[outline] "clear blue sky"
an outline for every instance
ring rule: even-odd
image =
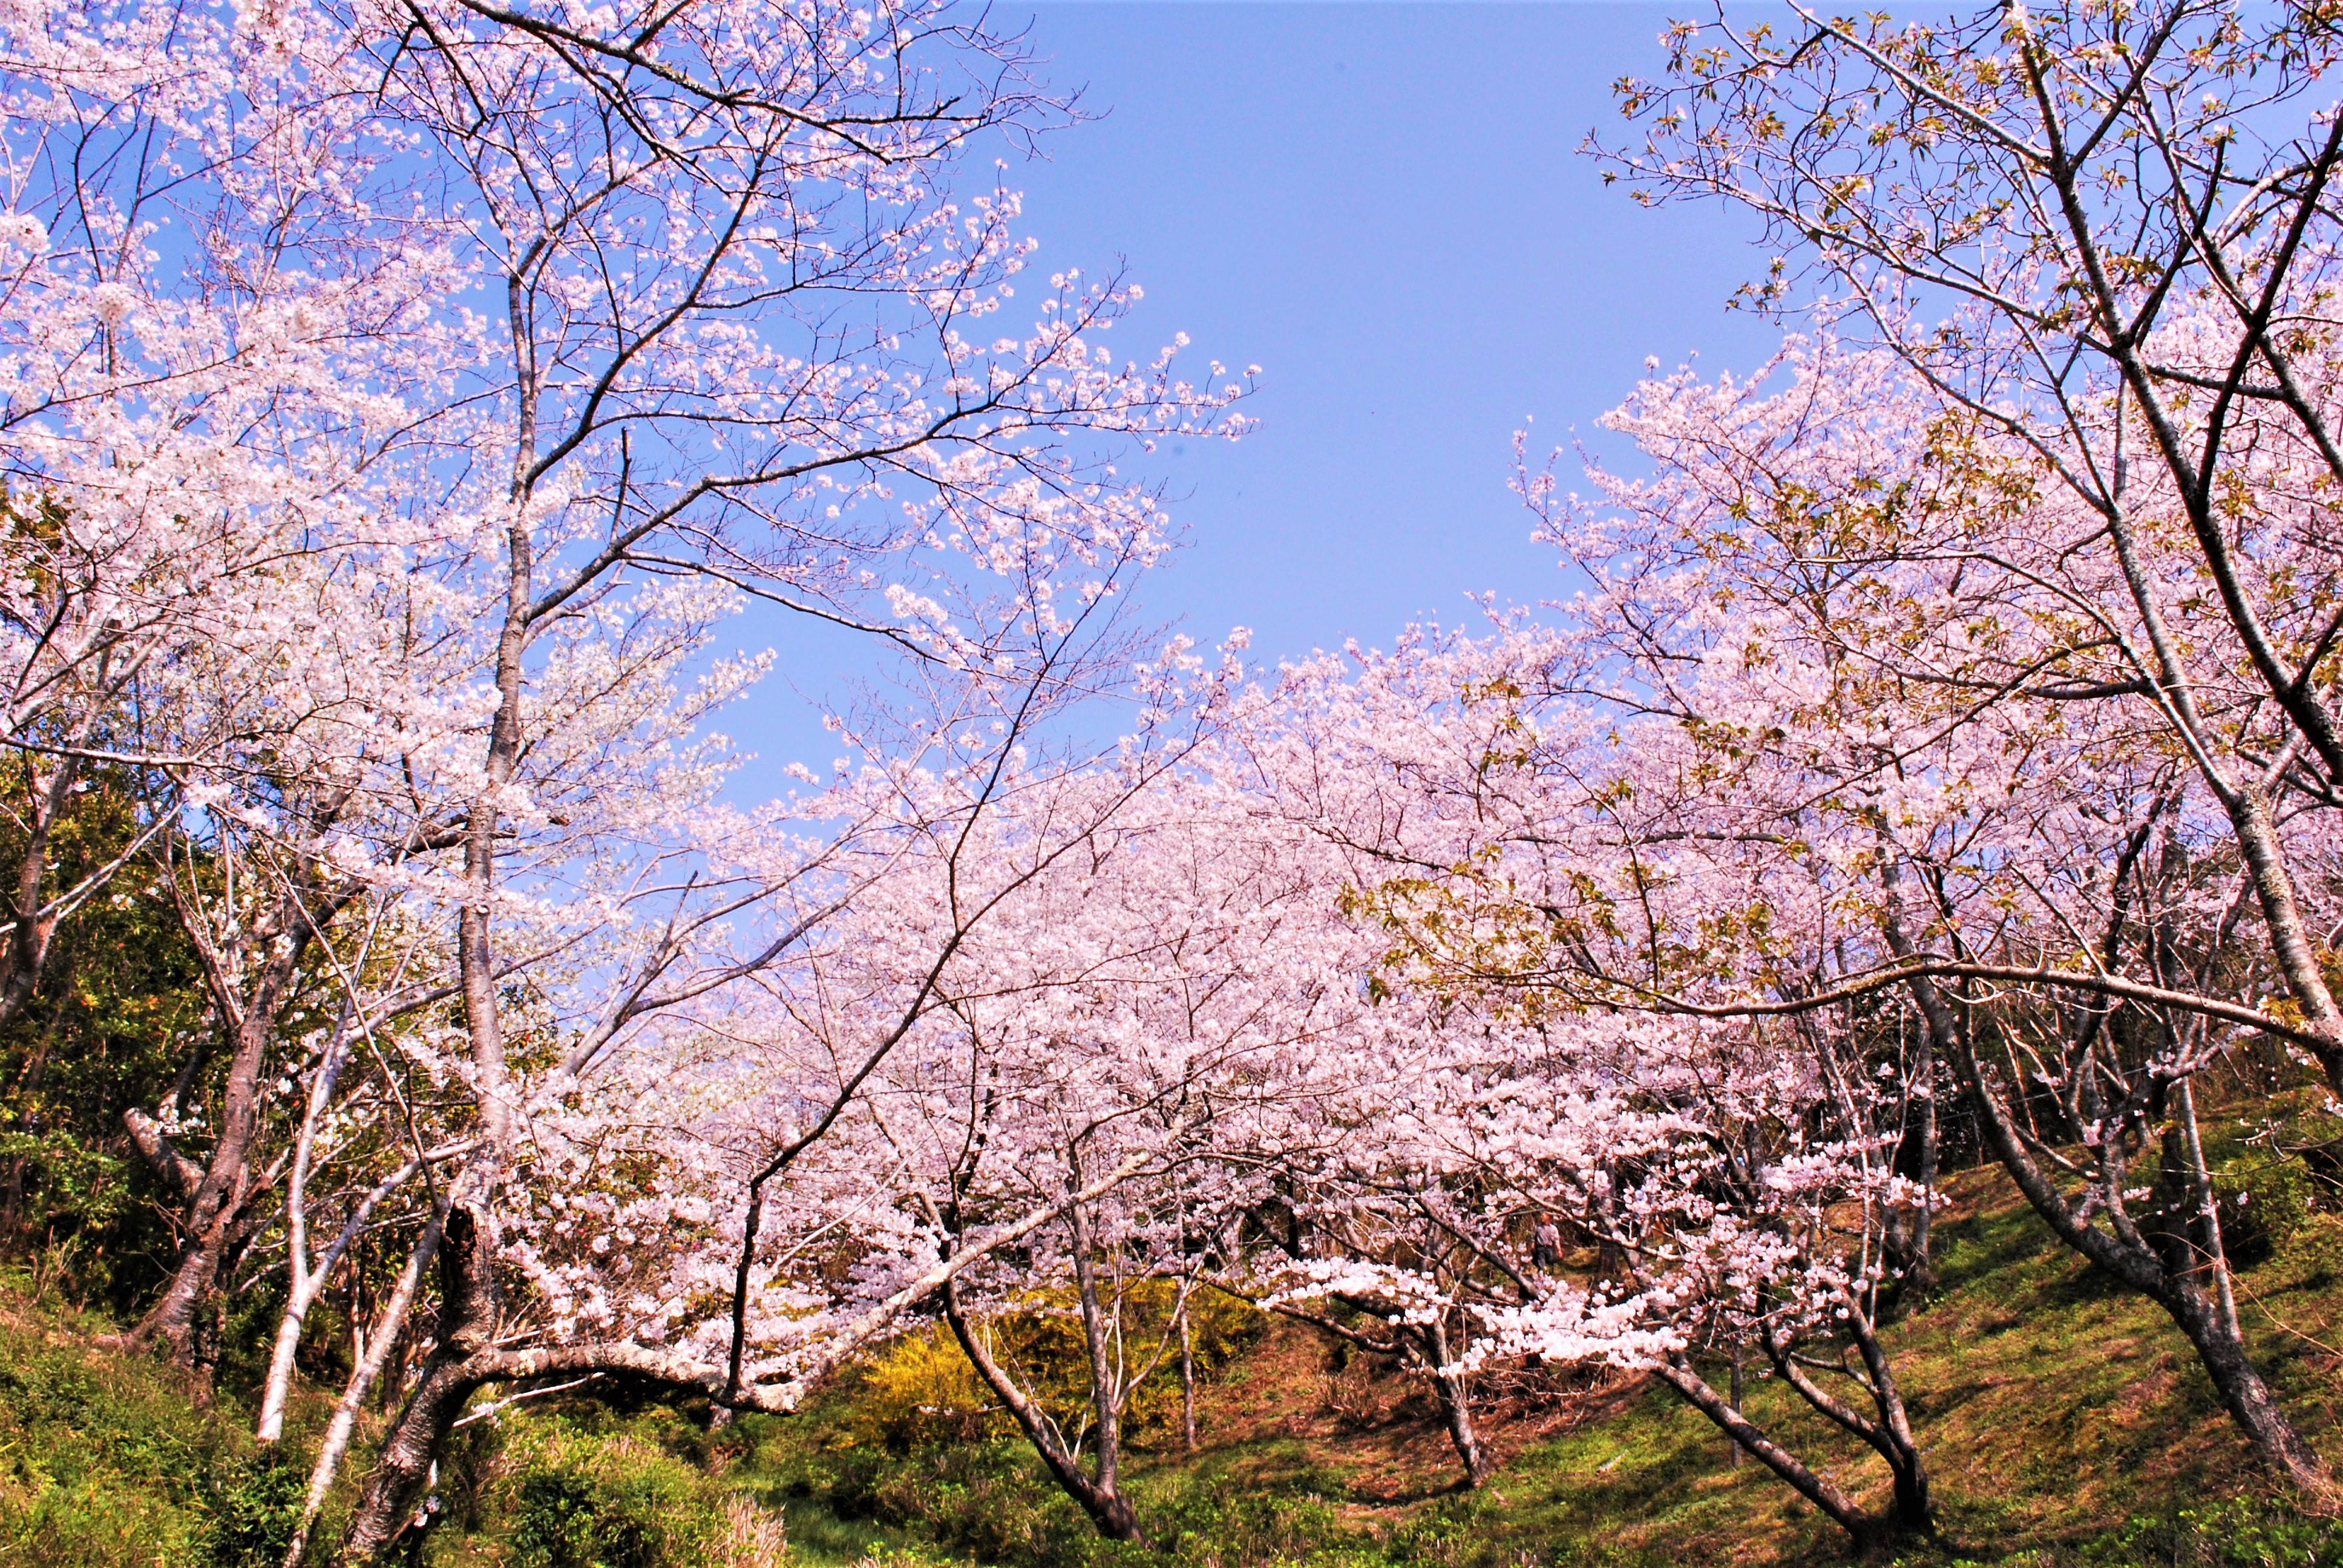
[[[1506,488],[1511,435],[1529,415],[1543,446],[1588,432],[1656,355],[1671,367],[1695,350],[1708,370],[1751,367],[1778,340],[1778,330],[1725,307],[1735,285],[1764,269],[1747,222],[1714,207],[1647,211],[1609,188],[1579,148],[1590,128],[1619,126],[1610,87],[1622,74],[1658,75],[1668,6],[1639,4],[1381,5],[1070,0],[1033,9],[1031,40],[1054,87],[1081,87],[1095,121],[1049,139],[1042,161],[1012,167],[1041,268],[1127,266],[1147,300],[1118,334],[1123,355],[1142,355],[1185,329],[1198,357],[1263,367],[1256,433],[1237,446],[1197,447],[1164,463],[1191,546],[1144,586],[1143,606],[1211,644],[1237,623],[1255,628],[1254,657],[1271,661],[1353,638],[1384,646],[1410,618],[1463,619],[1471,591],[1528,603],[1563,591],[1551,552],[1528,543],[1528,520]],[[726,726],[772,765],[797,757],[824,767],[834,749],[787,692],[788,683],[814,695],[872,658],[850,641],[761,626],[784,656],[777,686]]]

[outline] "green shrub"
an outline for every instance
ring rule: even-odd
[[[2300,1229],[2309,1213],[2316,1181],[2308,1165],[2299,1157],[2277,1155],[2254,1151],[2225,1162],[2212,1171],[2224,1249],[2234,1264],[2247,1268],[2268,1259]]]
[[[507,1542],[510,1568],[775,1568],[783,1549],[779,1522],[682,1459],[626,1431],[586,1431],[557,1418],[510,1422],[502,1452],[488,1465],[482,1509],[487,1533]]]
[[[211,1503],[207,1482],[233,1464],[246,1445],[232,1414],[197,1410],[175,1374],[146,1358],[90,1352],[76,1342],[102,1326],[88,1319],[16,1311],[13,1302],[0,1302],[0,1568],[147,1568],[200,1563]]]
[[[307,1492],[307,1471],[273,1452],[225,1468],[214,1482],[208,1519],[200,1538],[197,1560],[207,1568],[278,1568],[299,1521]]]
[[[1224,1481],[1213,1485],[1178,1488],[1146,1500],[1154,1505],[1142,1518],[1182,1562],[1202,1568],[1232,1568],[1258,1564],[1308,1564],[1314,1568],[1381,1568],[1386,1559],[1378,1546],[1345,1523],[1339,1510],[1320,1495],[1265,1491]]]
[[[676,1459],[628,1437],[588,1436],[548,1422],[513,1444],[511,1548],[517,1568],[696,1568],[718,1553],[723,1531],[722,1518],[698,1475]]]
[[[881,1465],[868,1480],[869,1515],[883,1523],[908,1528],[948,1553],[1009,1568],[1060,1568],[1082,1563],[1097,1535],[1086,1517],[1041,1471],[1040,1463],[1021,1439],[927,1452]]]

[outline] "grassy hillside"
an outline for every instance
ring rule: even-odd
[[[1511,1568],[1511,1564],[1790,1564],[1847,1561],[1842,1533],[1754,1462],[1733,1467],[1715,1429],[1662,1388],[1615,1375],[1584,1387],[1517,1392],[1487,1414],[1503,1470],[1480,1494],[1460,1493],[1455,1462],[1428,1402],[1413,1388],[1290,1323],[1268,1332],[1208,1393],[1198,1456],[1161,1450],[1141,1456],[1131,1487],[1159,1535],[1188,1532],[1179,1553],[1209,1565],[1360,1556],[1442,1568]],[[1943,1505],[1941,1537],[1902,1553],[1909,1564],[2343,1563],[2343,1531],[2303,1520],[2263,1491],[2247,1452],[2185,1343],[2155,1307],[2112,1289],[2051,1239],[1995,1171],[1969,1171],[1952,1180],[1937,1296],[1895,1325],[1889,1339]],[[788,1513],[799,1551],[844,1558],[878,1545],[1041,1567],[1116,1553],[1088,1542],[1013,1442],[875,1453],[856,1437],[845,1391],[794,1423],[765,1422],[744,1467]],[[2271,1255],[2242,1275],[2241,1306],[2263,1363],[2323,1452],[2335,1452],[2343,1359],[2332,1351],[2343,1315],[2343,1217],[2312,1211]],[[1766,1382],[1746,1402],[1767,1427],[1875,1503],[1885,1493],[1885,1469]]]
[[[1198,1568],[1568,1568],[1579,1564],[1789,1564],[1846,1562],[1841,1535],[1757,1464],[1731,1466],[1716,1432],[1663,1391],[1631,1376],[1539,1376],[1494,1389],[1483,1421],[1504,1465],[1491,1486],[1465,1494],[1433,1411],[1412,1384],[1292,1325],[1256,1326],[1205,1391],[1200,1452],[1186,1456],[1159,1420],[1133,1460],[1132,1493],[1172,1560]],[[2343,1529],[2299,1517],[2267,1493],[2185,1345],[2154,1309],[2110,1290],[2048,1238],[1994,1171],[1953,1180],[1938,1295],[1896,1324],[1890,1340],[1943,1503],[1940,1537],[1905,1547],[1897,1561],[1921,1566],[2343,1563]],[[785,1514],[791,1557],[814,1568],[861,1562],[1000,1563],[1004,1568],[1134,1568],[1162,1557],[1098,1542],[1020,1443],[996,1434],[874,1430],[867,1397],[849,1379],[794,1419],[751,1418],[711,1437],[693,1412],[578,1402],[468,1427],[441,1479],[446,1505],[426,1560],[467,1568],[663,1568],[669,1564],[769,1565]],[[96,1320],[24,1303],[0,1305],[0,1568],[266,1562],[289,1483],[253,1455],[232,1390],[205,1412],[165,1369],[93,1350]],[[2343,1380],[2343,1216],[2312,1211],[2243,1278],[2242,1304],[2264,1362],[2322,1451],[2337,1453]],[[1774,1431],[1845,1484],[1876,1499],[1885,1472],[1761,1381],[1747,1402]]]
[[[0,1563],[9,1568],[146,1568],[202,1563],[247,1501],[252,1473],[247,1425],[232,1404],[197,1409],[189,1382],[146,1360],[121,1358],[92,1348],[90,1341],[110,1325],[83,1314],[30,1310],[15,1291],[0,1295]]]

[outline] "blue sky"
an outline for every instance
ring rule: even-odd
[[[1142,355],[1185,329],[1198,357],[1263,367],[1255,434],[1235,447],[1199,445],[1163,462],[1191,546],[1143,585],[1142,607],[1210,644],[1239,623],[1254,628],[1253,656],[1271,661],[1355,638],[1384,646],[1409,619],[1466,618],[1468,592],[1528,603],[1563,591],[1560,575],[1506,487],[1511,435],[1531,416],[1538,444],[1564,442],[1622,398],[1652,355],[1672,367],[1694,351],[1708,370],[1751,367],[1778,340],[1779,329],[1725,307],[1735,286],[1764,270],[1747,220],[1711,206],[1647,211],[1610,188],[1579,148],[1590,128],[1619,126],[1610,86],[1624,73],[1659,74],[1666,5],[1631,4],[1397,5],[1070,0],[1032,9],[1031,41],[1054,87],[1081,89],[1095,121],[1049,139],[1042,161],[1012,166],[1041,269],[1125,266],[1147,300],[1118,334],[1125,355]],[[871,666],[871,650],[850,640],[759,625],[783,653],[776,685],[726,727],[771,765],[798,757],[822,766],[834,748],[787,689],[819,697]]]

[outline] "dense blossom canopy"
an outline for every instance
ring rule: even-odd
[[[1146,1539],[1117,1476],[1121,1421],[1207,1292],[1308,1322],[1425,1380],[1475,1484],[1474,1381],[1502,1364],[1622,1368],[1655,1376],[1857,1536],[1929,1524],[1928,1473],[1878,1328],[1929,1285],[1946,1150],[1999,1161],[2059,1240],[2170,1315],[2257,1452],[2307,1490],[2330,1483],[2244,1348],[2196,1086],[2263,1094],[2274,1146],[2338,1112],[2343,743],[2332,716],[2343,616],[2331,195],[2343,116],[2324,109],[2247,156],[2331,64],[2331,25],[2207,5],[2000,13],[1955,30],[1800,17],[1796,47],[1725,25],[1673,31],[1677,85],[1625,89],[1649,140],[1612,163],[1644,195],[1743,200],[1807,247],[1815,317],[1747,377],[1654,374],[1607,422],[1638,457],[1571,484],[1523,452],[1514,480],[1568,598],[1263,670],[1134,627],[1130,589],[1176,535],[1134,460],[1164,436],[1242,436],[1250,377],[1107,346],[1139,290],[1119,276],[1031,276],[1013,193],[969,187],[970,148],[1061,122],[1016,42],[956,5],[692,0],[654,8],[64,0],[0,14],[0,724],[13,819],[0,1028],[50,984],[55,934],[106,899],[167,906],[214,1022],[177,1081],[124,1118],[173,1211],[179,1251],[135,1341],[196,1360],[202,1320],[236,1280],[285,1279],[258,1435],[279,1442],[307,1313],[373,1235],[379,1308],[314,1468],[305,1536],[379,1379],[398,1402],[342,1550],[375,1561],[407,1529],[447,1437],[481,1393],[625,1373],[710,1411],[788,1411],[847,1356],[936,1322],[1103,1533]],[[752,600],[870,639],[893,684],[835,725],[841,758],[749,807],[720,719],[772,666],[725,641]],[[1887,1465],[1893,1503],[1871,1509],[1711,1384],[1748,1354]],[[1070,1419],[1003,1347],[1005,1324],[1051,1314],[1079,1326],[1088,1402]],[[95,799],[119,812],[103,853],[63,855]],[[1131,732],[1086,749],[1100,696]]]

